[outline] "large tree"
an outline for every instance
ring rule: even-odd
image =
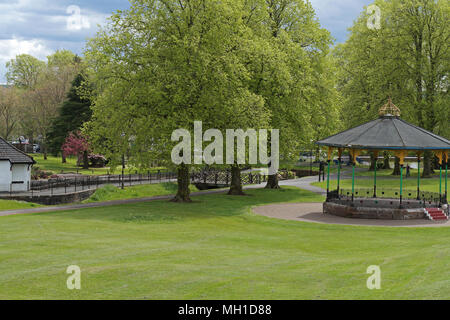
[[[348,127],[358,124],[375,117],[379,108],[390,96],[401,109],[404,118],[428,130],[449,137],[448,84],[450,65],[450,28],[448,24],[450,16],[450,6],[448,1],[436,0],[390,0],[386,1],[374,1],[381,11],[380,28],[369,28],[367,22],[371,17],[365,11],[355,23],[351,30],[351,35],[346,43],[338,47],[335,52],[340,61],[341,70],[339,88],[344,98],[343,120]],[[432,171],[432,154],[426,152],[423,175],[428,177]]]
[[[8,140],[14,132],[18,125],[20,119],[21,103],[21,96],[19,90],[13,87],[6,87],[0,86],[0,134],[2,138]]]
[[[72,86],[61,108],[57,117],[52,122],[49,134],[49,151],[57,154],[61,152],[61,148],[65,140],[68,136],[70,132],[75,132],[81,129],[84,123],[90,120],[92,113],[90,106],[92,105],[84,93],[80,91],[85,80],[84,76],[82,74],[78,74],[72,82]],[[65,155],[62,151],[62,157],[64,163],[65,161]]]
[[[38,60],[30,56],[24,55],[18,56],[7,64],[7,78],[14,86],[22,91],[22,108],[20,124],[22,128],[27,134],[32,142],[35,136],[40,136],[41,140],[41,146],[43,150],[45,160],[47,156],[49,132],[53,119],[57,116],[69,90],[72,82],[79,70],[81,61],[79,57],[67,50],[60,50],[47,57],[47,63]]]
[[[148,168],[154,160],[164,161],[167,166],[172,165],[171,151],[177,142],[170,141],[174,130],[184,129],[193,134],[194,120],[203,121],[203,130],[211,129],[258,128],[267,125],[267,111],[262,97],[252,92],[248,86],[250,72],[245,57],[257,54],[259,38],[244,23],[248,17],[244,1],[169,0],[163,1],[134,0],[130,9],[113,15],[108,25],[89,44],[86,54],[90,66],[93,89],[93,119],[85,127],[97,149],[118,164],[123,154],[128,156],[128,161],[139,167]],[[179,179],[178,190],[175,201],[189,201],[189,165],[182,163],[177,166]],[[195,152],[193,142],[184,157]]]
[[[263,45],[256,55],[249,56],[248,63],[252,72],[250,83],[251,90],[264,98],[266,106],[270,111],[270,127],[280,129],[280,156],[282,160],[293,160],[297,158],[301,148],[309,148],[312,140],[316,140],[335,131],[339,124],[338,112],[339,108],[339,98],[335,89],[334,60],[328,54],[331,38],[329,32],[321,27],[310,2],[301,0],[263,0],[247,2],[250,7],[247,23],[262,40]],[[269,178],[267,188],[279,188],[277,174],[272,174]]]
[[[26,54],[22,54],[17,56],[13,59],[6,63],[7,72],[6,76],[8,83],[22,89],[33,89],[38,84],[40,76],[45,67],[45,62],[42,61],[30,55]]]

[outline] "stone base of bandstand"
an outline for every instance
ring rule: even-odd
[[[359,219],[369,219],[392,220],[404,220],[425,219],[426,216],[423,204],[421,205],[419,201],[410,201],[404,202],[400,209],[400,204],[399,200],[388,199],[376,200],[355,199],[354,201],[338,200],[333,200],[323,203],[323,213],[341,217]]]

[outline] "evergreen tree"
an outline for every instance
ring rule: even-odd
[[[92,114],[90,106],[91,104],[88,99],[80,95],[79,89],[85,80],[84,76],[82,74],[78,74],[72,83],[72,86],[67,96],[67,100],[63,103],[58,116],[53,120],[49,136],[49,145],[50,151],[56,155],[61,152],[61,148],[70,132],[78,131],[84,123],[90,120]],[[65,157],[63,153],[62,158],[65,163]]]

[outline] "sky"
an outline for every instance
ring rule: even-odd
[[[0,84],[5,82],[6,62],[12,59],[19,54],[30,54],[44,61],[47,56],[59,49],[67,49],[81,55],[87,39],[94,36],[98,29],[98,25],[104,24],[107,18],[113,11],[126,9],[130,6],[128,0],[0,0]],[[366,5],[370,4],[373,0],[310,0],[315,9],[322,26],[330,31],[338,43],[346,40],[347,30],[362,11]]]

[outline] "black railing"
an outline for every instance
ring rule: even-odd
[[[30,188],[30,192],[38,192],[49,191],[53,194],[54,192],[63,193],[71,193],[99,187],[105,185],[129,186],[141,184],[158,183],[171,181],[176,179],[177,177],[176,173],[165,171],[160,171],[155,173],[139,174],[114,175],[94,176],[77,176],[62,178],[53,178],[46,180],[37,180],[31,181]]]
[[[402,196],[400,196],[400,191],[395,189],[383,188],[377,188],[376,196],[373,188],[355,188],[354,194],[351,189],[340,189],[339,192],[336,190],[329,193],[327,198],[330,200],[337,199],[345,200],[349,200],[353,201],[355,198],[362,199],[397,199],[402,201],[405,200],[415,200],[419,201],[424,205],[437,205],[446,203],[445,195],[441,195],[435,192],[428,192],[424,191],[417,195],[417,192],[410,190],[404,190]]]

